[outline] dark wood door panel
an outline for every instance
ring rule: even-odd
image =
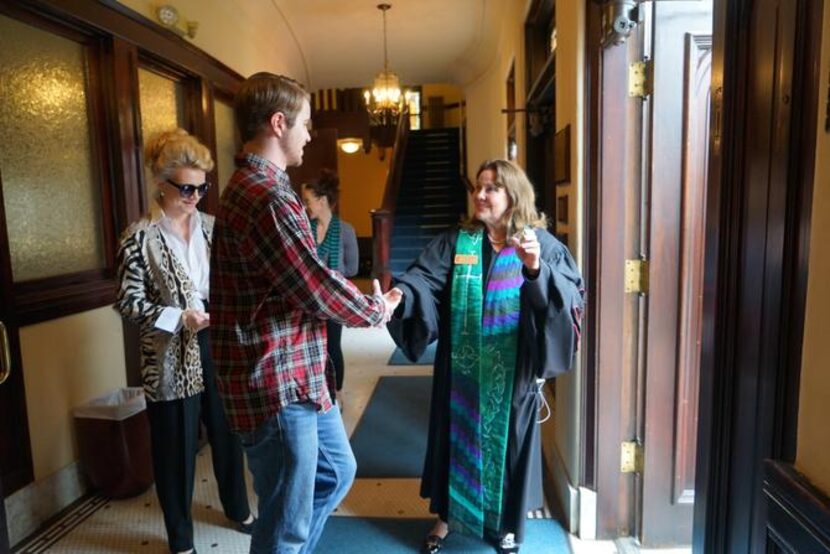
[[[0,345],[0,349],[9,351],[0,354],[9,358],[10,364],[8,377],[0,387],[0,477],[5,495],[9,495],[33,480],[32,462],[20,351],[17,321],[13,306],[12,284],[13,280],[5,211],[3,196],[2,175],[0,175],[0,320],[5,326],[6,336]],[[0,494],[0,505],[4,497]]]
[[[748,78],[748,102],[747,107],[743,218],[740,230],[743,246],[738,268],[742,283],[738,298],[740,308],[736,322],[740,346],[736,351],[734,366],[736,381],[733,432],[741,445],[742,461],[734,458],[731,470],[731,496],[748,503],[745,510],[729,511],[730,536],[728,547],[731,552],[756,552],[762,548],[765,511],[760,491],[762,459],[773,455],[770,449],[775,416],[774,389],[777,383],[778,361],[782,344],[780,333],[782,309],[784,230],[786,226],[788,177],[791,152],[791,105],[789,97],[793,84],[796,3],[782,0],[763,0],[757,3],[750,20],[753,68]]]
[[[12,324],[13,318],[0,319],[6,325],[9,341],[11,364],[11,375],[0,387],[0,478],[3,482],[6,496],[13,493],[33,480],[32,462],[25,397],[21,367],[17,325]]]
[[[713,145],[713,166],[709,187],[703,343],[698,470],[694,550],[704,552],[752,553],[777,551],[767,533],[779,533],[780,493],[770,503],[764,502],[764,458],[793,462],[797,432],[798,395],[805,306],[816,132],[819,101],[819,58],[822,30],[823,0],[734,0],[717,6],[713,78],[718,92],[716,115],[722,113]],[[798,547],[794,551],[821,551],[811,547]]]

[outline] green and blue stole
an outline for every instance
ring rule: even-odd
[[[521,286],[523,282],[522,264],[513,247],[506,247],[497,255],[485,293],[482,286],[483,280],[482,254],[483,230],[472,231],[460,230],[454,260],[452,294],[450,421],[449,528],[482,537],[485,530],[496,537],[500,529],[503,500],[503,488],[511,404],[517,352]]]
[[[337,215],[333,215],[323,241],[317,245],[317,252],[319,257],[330,269],[339,270],[340,231],[340,220]],[[317,240],[317,227],[318,223],[316,219],[310,221],[312,234],[315,240]]]

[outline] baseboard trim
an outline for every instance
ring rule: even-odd
[[[766,527],[767,545],[767,552],[830,554],[830,498],[814,486],[790,464],[767,459],[764,464],[764,477],[763,490],[767,505]]]
[[[561,517],[563,526],[570,533],[576,534],[579,530],[579,490],[571,485],[561,454],[555,443],[552,448],[548,448],[543,458],[545,466],[545,486],[547,498],[555,500],[551,504],[558,510]]]
[[[579,487],[579,506],[578,510],[579,516],[579,537],[583,540],[597,540],[597,492],[584,487]]]
[[[48,477],[30,484],[17,491],[5,499],[5,503],[8,521],[10,543],[13,547],[35,532],[88,492],[88,486],[76,461]]]

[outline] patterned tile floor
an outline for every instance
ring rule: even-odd
[[[16,547],[15,552],[22,554],[54,553],[59,554],[109,554],[122,553],[161,554],[167,552],[164,528],[155,492],[152,488],[139,496],[124,500],[107,500],[97,495],[83,500],[50,526]],[[385,330],[369,329],[358,330],[344,329],[343,346],[347,369],[345,385],[343,417],[348,433],[353,432],[379,378],[385,375],[428,375],[432,368],[424,366],[389,366],[385,364],[395,347]],[[212,476],[209,447],[201,451],[197,460],[197,480],[194,493],[193,510],[195,529],[195,545],[200,554],[243,554],[248,552],[250,538],[236,531],[224,517]],[[357,481],[334,516],[390,516],[404,518],[430,518],[426,502],[419,497],[417,479],[362,479]],[[572,538],[574,553],[617,553],[613,543],[580,541]],[[550,517],[549,509],[529,515],[533,517]],[[249,496],[254,507],[255,498],[249,484]]]

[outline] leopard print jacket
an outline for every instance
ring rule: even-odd
[[[183,310],[197,306],[198,293],[185,268],[163,236],[157,218],[146,216],[129,227],[123,234],[118,255],[118,276],[119,286],[115,307],[125,318],[139,325],[143,389],[148,401],[165,401],[185,398],[204,392],[203,375],[197,334],[183,327],[175,335],[156,328],[155,323],[165,307],[175,307]],[[201,212],[202,232],[208,247],[209,260],[214,221],[214,217]]]

